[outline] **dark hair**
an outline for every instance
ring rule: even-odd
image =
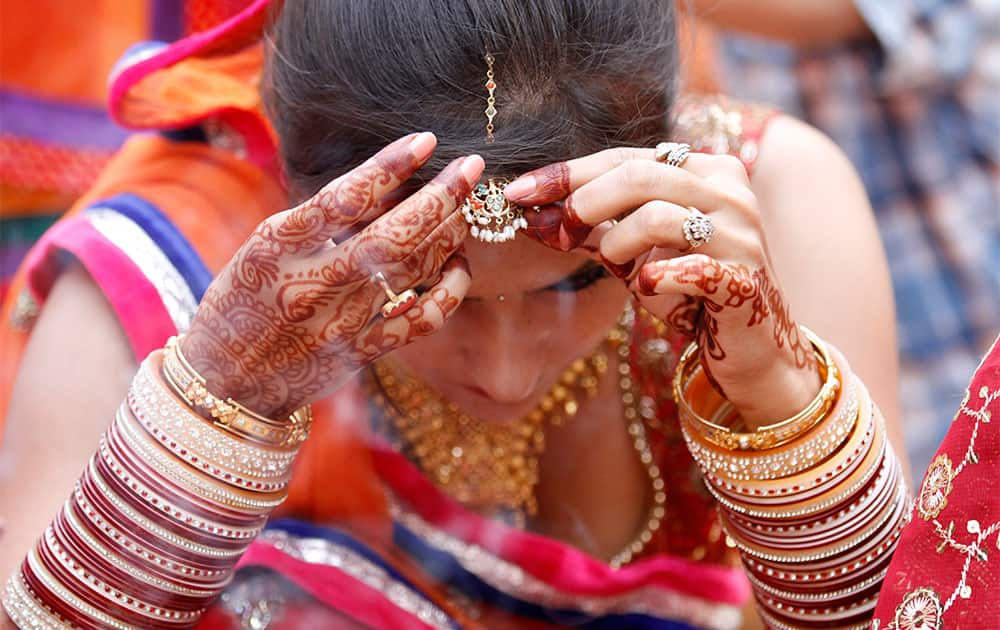
[[[439,149],[420,173],[431,175],[460,154],[481,153],[491,175],[514,175],[553,162],[615,146],[651,145],[667,136],[677,65],[673,0],[335,0],[286,0],[280,14],[273,16],[264,93],[269,112],[280,139],[283,163],[293,194],[303,198],[360,163],[390,141],[413,131],[433,130],[439,138]],[[485,52],[495,56],[497,110],[495,143],[485,143]]]

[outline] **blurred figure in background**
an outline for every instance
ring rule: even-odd
[[[969,378],[1000,325],[1000,174],[1000,0],[828,0],[822,3],[781,0],[694,0],[691,4],[703,19],[727,31],[720,48],[724,90],[731,95],[775,104],[820,128],[837,142],[859,169],[876,212],[893,275],[902,360],[901,390],[908,443],[915,474],[921,475],[953,416]]]

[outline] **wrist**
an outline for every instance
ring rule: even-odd
[[[808,406],[818,395],[823,383],[818,367],[814,361],[803,367],[799,367],[780,362],[771,366],[755,380],[752,395],[745,401],[732,401],[746,425],[746,429],[751,431],[761,426],[765,426],[795,415]]]

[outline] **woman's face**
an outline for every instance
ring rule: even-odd
[[[620,281],[603,273],[602,267],[580,252],[560,253],[522,236],[504,244],[486,244],[470,239],[466,246],[473,281],[466,299],[441,330],[395,352],[392,356],[455,404],[485,421],[505,420],[528,414],[571,361],[590,353],[608,333],[628,300],[628,291]]]

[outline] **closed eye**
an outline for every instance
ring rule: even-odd
[[[574,292],[579,292],[584,290],[610,275],[606,269],[598,263],[593,261],[588,261],[574,272],[559,281],[541,289],[541,291]]]

